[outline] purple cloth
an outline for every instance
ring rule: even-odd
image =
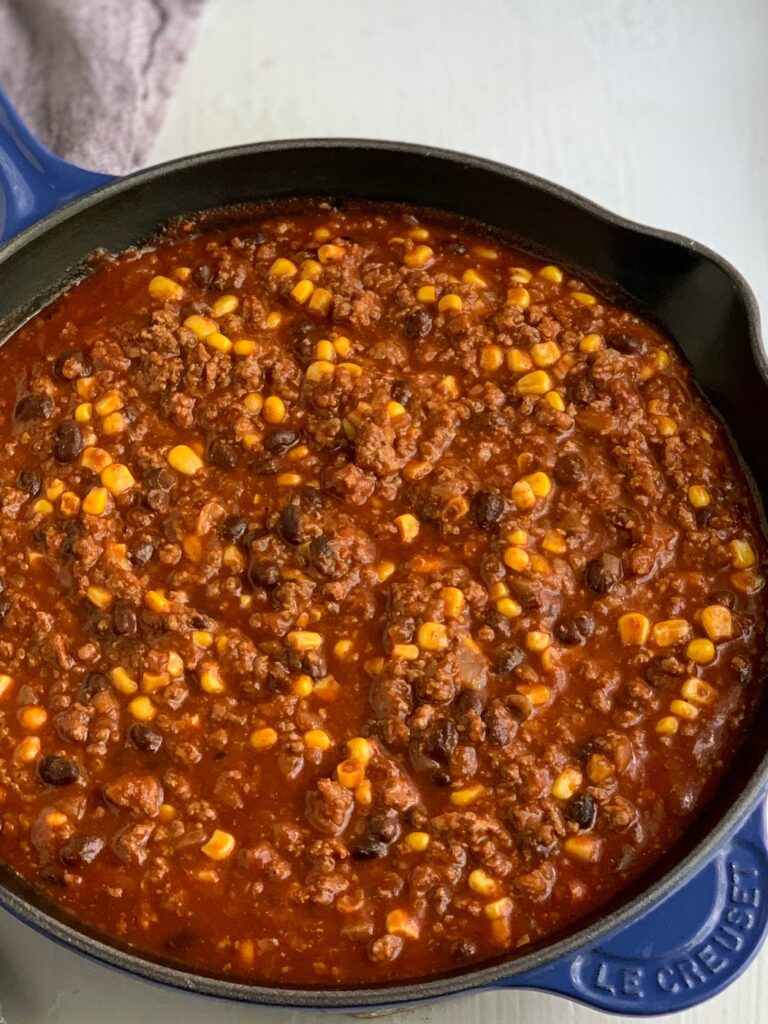
[[[41,141],[60,156],[90,169],[122,174],[145,163],[179,72],[191,45],[196,21],[205,0],[0,0],[0,80],[17,110]]]

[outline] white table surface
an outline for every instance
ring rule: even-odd
[[[768,4],[765,0],[568,0],[505,0],[293,0],[210,0],[153,153],[158,161],[205,149],[265,139],[326,135],[397,139],[435,144],[494,158],[543,175],[639,221],[672,229],[708,244],[732,261],[752,284],[765,311],[768,307]],[[220,1024],[310,1024],[343,1020],[336,1014],[299,1014],[223,1004],[156,987],[104,969],[58,947],[0,911],[0,998],[9,1024],[201,1024],[215,1019]],[[481,994],[394,1016],[395,1022],[585,1024],[608,1019],[592,1010],[536,993]],[[680,1024],[760,1024],[768,1020],[768,946],[744,976],[719,997],[674,1019]]]

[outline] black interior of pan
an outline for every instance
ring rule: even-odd
[[[675,338],[694,367],[699,385],[726,422],[761,495],[768,497],[768,366],[756,346],[759,328],[754,300],[741,279],[723,260],[687,240],[636,227],[558,188],[502,166],[423,148],[371,142],[302,141],[261,145],[190,158],[134,175],[54,215],[0,253],[0,337],[5,336],[61,289],[94,250],[121,251],[148,238],[171,218],[217,207],[304,195],[397,201],[443,209],[478,219],[510,236],[521,248],[551,257],[587,277],[619,288]],[[723,788],[676,849],[632,890],[594,918],[572,929],[561,951],[598,940],[607,913],[617,907],[613,925],[690,875],[699,859],[737,823],[737,817],[765,783],[768,709],[764,699],[756,713],[756,722]],[[108,938],[103,940],[118,950],[110,958],[127,969],[188,988],[258,1001],[307,1005],[364,1005],[437,995],[484,982],[486,975],[472,972],[472,981],[458,977],[398,986],[351,999],[342,992],[267,990],[176,975],[148,959],[140,966]],[[41,930],[53,930],[49,919],[68,920],[0,864],[0,884],[8,889],[11,909]],[[498,969],[493,976],[513,975],[545,961],[547,948],[534,949]],[[104,951],[62,926],[57,934],[98,957]],[[97,940],[99,936],[86,928],[79,930]]]

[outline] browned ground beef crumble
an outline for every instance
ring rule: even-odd
[[[585,282],[514,250],[470,224],[402,208],[318,204],[257,210],[217,229],[191,220],[148,248],[111,259],[33,319],[5,347],[0,399],[0,857],[79,917],[143,949],[246,979],[313,984],[381,981],[435,973],[515,950],[577,919],[626,886],[672,846],[713,791],[740,740],[760,689],[766,624],[764,543],[749,489],[719,423],[701,399],[675,346],[652,324],[594,294]]]

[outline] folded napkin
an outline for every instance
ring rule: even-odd
[[[122,174],[143,164],[162,120],[164,109],[192,41],[196,20],[205,0],[0,0],[0,83],[32,131],[59,156],[93,170]]]

